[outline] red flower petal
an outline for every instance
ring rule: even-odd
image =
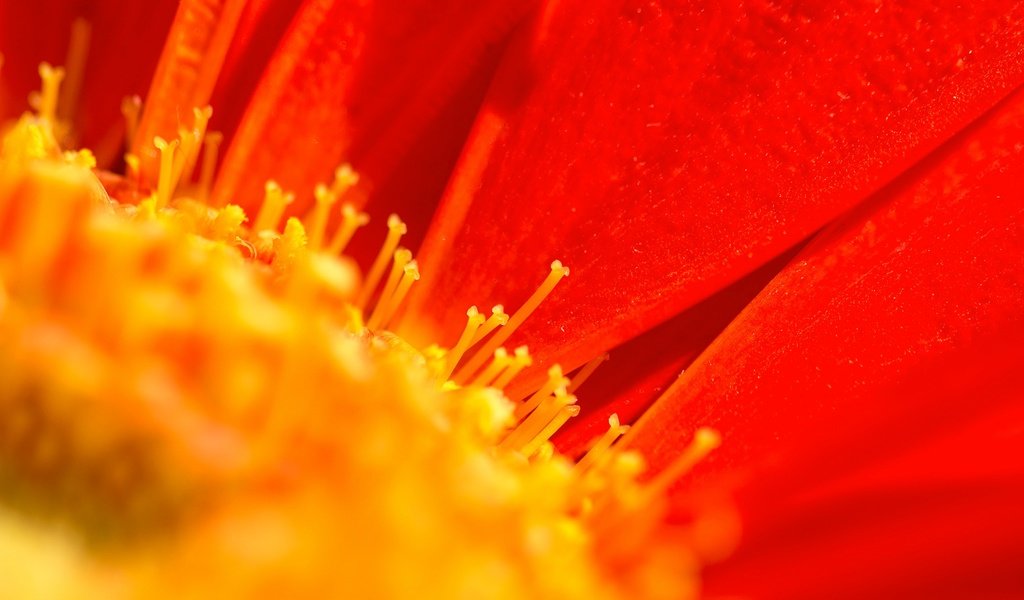
[[[298,195],[300,204],[309,200],[315,182],[327,179],[341,160],[350,160],[368,180],[378,182],[387,177],[413,141],[428,126],[453,93],[469,77],[481,56],[517,22],[530,3],[506,1],[450,0],[443,2],[383,0],[364,2],[336,0],[309,0],[301,9],[265,73],[227,155],[214,194],[219,202],[230,200],[251,206],[261,200],[264,181],[271,178]]]
[[[572,268],[572,275],[511,342],[528,344],[535,355],[573,367],[711,295],[794,244],[898,174],[1022,81],[1024,63],[1019,58],[1024,7],[1010,2],[961,5],[953,2],[839,3],[681,2],[670,4],[627,0],[573,1],[553,2],[531,38],[520,39],[520,53],[505,63],[421,252],[423,278],[413,300],[414,314],[427,315],[451,336],[461,328],[466,306],[501,302],[515,307],[543,277],[547,262],[557,257]]]

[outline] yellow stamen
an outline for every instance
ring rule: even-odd
[[[313,250],[318,250],[322,247],[326,231],[327,223],[330,211],[336,202],[337,198],[325,185],[319,183],[314,190],[315,202],[314,208],[311,213],[308,227],[310,235],[310,248]]]
[[[564,377],[561,367],[556,364],[551,367],[548,371],[548,378],[544,385],[526,400],[517,406],[514,412],[515,419],[521,419],[527,416],[531,412],[546,398],[552,395],[557,389],[564,388],[570,383],[568,379]],[[518,401],[518,398],[509,398],[514,401]]]
[[[613,444],[617,440],[625,433],[629,430],[629,426],[620,424],[619,418],[617,414],[612,414],[608,419],[609,426],[608,430],[596,441],[582,458],[576,463],[576,469],[581,472],[585,471],[604,460]]]
[[[519,346],[514,351],[514,355],[512,362],[500,376],[490,386],[500,389],[503,389],[524,369],[532,364],[532,359],[526,346]]]
[[[414,282],[419,280],[420,276],[417,261],[413,260],[406,265],[403,270],[403,277],[395,293],[391,296],[385,309],[384,315],[380,326],[384,327],[388,326],[401,306],[411,287]]]
[[[407,231],[407,227],[397,215],[392,214],[388,219],[388,233],[379,253],[367,274],[366,278],[355,304],[359,309],[365,309],[368,302],[379,284],[389,260],[397,248],[401,238]]]
[[[572,381],[566,390],[570,393],[574,393],[594,372],[601,364],[609,358],[609,354],[605,353],[593,359],[587,363],[573,376]]]
[[[140,164],[139,159],[136,155],[127,152],[124,156],[125,163],[127,168],[127,178],[133,182],[137,182],[139,177],[139,168]]]
[[[77,109],[85,76],[85,69],[88,56],[92,30],[91,24],[84,18],[77,18],[72,22],[67,56],[65,61],[66,69],[66,78],[60,94],[59,108],[61,117],[67,121],[73,120]]]
[[[329,245],[327,251],[330,255],[340,255],[345,249],[357,230],[369,222],[369,216],[365,213],[357,211],[351,204],[344,204],[341,209],[343,221],[341,225],[336,232]]]
[[[48,122],[51,126],[56,125],[56,117],[61,83],[65,76],[65,70],[59,67],[55,68],[49,64],[44,62],[39,66],[39,74],[42,80],[42,88],[39,96],[38,117],[42,120]]]
[[[174,168],[173,168],[176,150],[179,144],[179,140],[174,140],[169,142],[158,136],[154,140],[154,145],[161,154],[160,169],[158,180],[156,199],[156,208],[162,208],[168,205],[172,197],[174,186],[173,174]]]
[[[569,405],[560,408],[556,414],[548,424],[544,426],[542,430],[523,446],[521,452],[525,457],[530,457],[558,431],[569,419],[578,415],[580,411],[580,407],[576,405]]]
[[[198,199],[204,203],[208,201],[212,188],[219,156],[219,149],[223,139],[223,134],[219,132],[210,132],[205,136],[204,143],[203,160],[200,175],[200,180],[198,190]]]
[[[209,121],[212,116],[212,107],[193,108],[193,125],[191,129],[179,131],[182,142],[182,150],[177,167],[178,171],[177,182],[188,184],[192,179],[195,167],[197,163],[200,149],[205,138]]]
[[[484,316],[480,314],[476,306],[472,306],[467,311],[467,323],[455,346],[447,353],[445,369],[439,375],[439,381],[443,382],[449,379],[456,366],[470,346],[473,337],[485,320]]]
[[[653,496],[665,493],[671,485],[690,470],[721,444],[721,436],[712,429],[702,427],[696,431],[694,438],[686,450],[656,476],[646,484],[645,491],[649,496]]]
[[[341,199],[349,190],[357,184],[359,180],[359,176],[347,162],[336,169],[332,186],[330,190],[331,194],[337,199]]]
[[[545,426],[554,419],[562,408],[576,403],[576,397],[566,393],[565,388],[558,388],[553,396],[549,396],[524,420],[501,442],[500,446],[509,449],[520,448],[526,443],[541,433]]]
[[[283,192],[282,188],[274,181],[268,181],[265,185],[265,192],[264,199],[252,228],[254,232],[269,231],[277,231],[282,216],[287,205],[294,198],[290,194],[286,196]]]
[[[473,346],[479,342],[491,332],[498,327],[506,325],[509,320],[509,315],[505,313],[503,305],[499,304],[492,307],[492,314],[476,334],[472,343]]]
[[[554,289],[558,282],[569,274],[569,269],[563,266],[561,262],[557,260],[551,264],[551,271],[540,286],[510,318],[505,326],[495,333],[481,349],[460,369],[455,378],[456,381],[465,381],[481,367],[494,350],[503,344]]]
[[[387,302],[397,289],[405,267],[412,259],[412,253],[408,249],[402,248],[398,248],[393,255],[392,267],[381,293],[381,297],[367,322],[367,328],[371,330],[375,330],[380,326],[381,322]]]
[[[487,387],[512,361],[506,349],[502,347],[495,350],[491,363],[474,378],[470,385],[475,386]]]

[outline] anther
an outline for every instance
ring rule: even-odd
[[[493,306],[491,315],[477,333],[471,345],[475,345],[495,329],[501,326],[505,326],[509,320],[509,315],[505,313],[503,305],[500,304]]]
[[[557,364],[548,369],[548,378],[543,386],[522,403],[517,406],[514,413],[514,417],[518,420],[524,418],[540,405],[543,400],[555,393],[555,391],[561,388],[565,389],[570,382],[564,376],[561,367]],[[518,398],[509,398],[513,401],[518,401]]]
[[[558,414],[561,409],[576,403],[576,397],[566,393],[565,388],[558,388],[553,396],[549,396],[524,420],[501,442],[500,446],[509,449],[520,448],[540,433]]]
[[[353,169],[350,164],[346,163],[337,168],[334,175],[334,179],[330,191],[336,199],[340,199],[353,187],[359,182],[359,175]]]
[[[569,275],[569,269],[563,266],[561,262],[557,260],[551,264],[551,271],[539,287],[509,319],[506,325],[494,334],[487,342],[459,371],[455,376],[456,381],[464,381],[481,367],[494,350],[504,343],[553,290],[560,280]]]
[[[528,442],[521,448],[521,452],[525,457],[530,457],[558,431],[569,419],[578,415],[580,411],[580,407],[576,405],[568,405],[560,408],[551,421],[547,424]]]
[[[406,265],[403,270],[403,276],[396,291],[390,298],[381,323],[381,327],[388,326],[404,301],[412,284],[420,279],[420,274],[417,261],[413,260]]]
[[[65,76],[65,70],[59,67],[55,68],[49,64],[44,62],[39,67],[39,74],[42,80],[42,86],[39,97],[38,116],[41,120],[49,122],[52,126],[56,124],[56,116],[61,83]]]
[[[532,359],[526,346],[519,346],[514,351],[514,356],[511,363],[499,377],[491,383],[491,387],[499,389],[503,389],[524,369],[532,364]]]
[[[355,303],[358,308],[365,310],[367,304],[379,284],[387,265],[398,245],[401,238],[407,231],[407,227],[397,215],[392,214],[388,220],[388,233],[379,253],[367,274],[365,281]]]
[[[310,216],[310,220],[308,226],[310,238],[309,245],[312,250],[318,250],[322,247],[325,235],[328,218],[331,209],[338,198],[324,184],[318,184],[314,190],[315,204]]]
[[[200,148],[206,135],[208,124],[213,112],[210,106],[193,109],[193,128],[180,131],[180,138],[182,142],[182,151],[178,166],[178,172],[177,181],[187,183],[191,181],[198,158]]]
[[[491,363],[474,378],[470,385],[485,387],[489,385],[493,380],[497,378],[512,361],[512,359],[505,348],[501,347],[495,350]]]
[[[371,330],[375,330],[380,326],[386,308],[387,302],[397,289],[405,267],[412,259],[412,252],[404,248],[399,248],[393,253],[392,267],[388,277],[382,289],[380,297],[370,317],[367,322],[367,328]]]
[[[604,361],[608,360],[609,354],[605,353],[591,360],[587,363],[573,376],[570,384],[567,389],[569,393],[574,393],[594,372]]]
[[[582,473],[603,460],[614,443],[617,440],[629,429],[629,425],[622,425],[617,414],[612,414],[608,419],[609,426],[608,430],[596,441],[582,458],[576,463],[576,469]]]
[[[446,364],[444,370],[439,373],[438,381],[442,383],[448,380],[456,366],[461,359],[463,355],[470,346],[474,335],[485,321],[485,317],[479,312],[476,306],[471,306],[467,311],[467,323],[455,346],[446,354]]]
[[[684,452],[646,484],[645,491],[648,495],[653,496],[665,493],[671,485],[690,470],[721,444],[721,437],[715,430],[703,427],[696,431],[694,438]]]
[[[267,230],[276,231],[278,227],[286,206],[294,198],[290,195],[286,196],[283,192],[282,188],[275,182],[271,180],[266,183],[264,199],[252,228],[255,233]]]
[[[331,241],[326,252],[333,255],[338,255],[342,253],[349,243],[357,230],[369,222],[369,216],[365,213],[357,211],[351,204],[344,204],[341,209],[343,221]]]
[[[160,153],[160,169],[158,180],[156,199],[157,208],[163,208],[170,202],[174,186],[173,175],[175,154],[179,143],[177,139],[169,142],[158,136],[154,138],[154,145]]]

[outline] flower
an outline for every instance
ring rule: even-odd
[[[67,283],[74,290],[105,290],[112,304],[89,297],[57,314],[115,314],[112,343],[127,345],[176,325],[159,320],[186,297],[201,318],[177,324],[203,341],[211,330],[245,333],[208,379],[230,391],[276,385],[303,391],[310,382],[290,371],[238,388],[266,344],[344,387],[365,356],[315,317],[322,306],[362,295],[350,263],[309,259],[301,225],[287,225],[279,236],[252,237],[239,227],[241,212],[181,204],[171,218],[159,210],[174,194],[160,183],[172,145],[150,146],[152,135],[174,138],[180,113],[213,102],[243,116],[223,123],[231,143],[214,187],[195,192],[248,208],[255,233],[279,220],[287,196],[262,182],[273,176],[298,199],[337,198],[312,186],[348,157],[362,176],[358,185],[342,172],[336,183],[352,202],[430,197],[429,188],[401,181],[407,172],[439,186],[469,113],[489,81],[489,64],[504,55],[419,253],[418,271],[403,257],[390,290],[423,271],[401,316],[398,299],[376,318],[422,348],[432,338],[455,348],[470,304],[523,303],[538,284],[535,266],[558,256],[574,271],[508,341],[528,344],[532,360],[504,390],[513,399],[545,385],[555,360],[569,370],[628,342],[586,385],[579,425],[563,432],[562,449],[579,449],[613,411],[632,419],[660,396],[620,444],[641,450],[664,483],[695,462],[679,455],[702,425],[716,428],[724,442],[673,489],[672,516],[694,515],[688,547],[702,562],[723,557],[729,537],[721,497],[735,497],[744,533],[733,556],[705,570],[707,593],[791,597],[880,595],[975,596],[1019,593],[1021,470],[1019,396],[1022,214],[1013,179],[1020,162],[1021,7],[1010,1],[963,8],[952,3],[781,3],[547,2],[502,46],[494,43],[527,9],[519,3],[185,2],[180,5],[127,164],[158,192],[128,218],[74,218],[104,195],[77,167],[20,163],[8,206],[33,206],[36,198],[62,198],[44,228],[5,213],[20,262],[2,273],[13,306],[38,306],[65,272],[43,268],[92,253],[57,251],[68,231],[113,270],[145,245],[186,276],[152,295],[131,275]],[[360,452],[340,449],[312,422],[343,420],[346,414],[287,412],[274,444],[249,458],[248,427],[216,428],[250,418],[252,405],[178,406],[160,395],[197,375],[158,378],[143,363],[118,375],[115,402],[129,405],[140,396],[159,409],[99,430],[159,441],[151,488],[191,509],[246,489],[222,517],[204,521],[191,551],[237,556],[230,542],[239,530],[271,542],[294,528],[316,533],[339,498],[329,485],[275,497],[274,491],[330,473]],[[389,408],[390,424],[351,439],[354,448],[382,446],[404,434],[415,448],[436,443],[416,437],[427,406],[446,405],[414,372],[419,353],[388,337],[364,390]],[[638,529],[612,528],[596,547],[605,572],[570,579],[575,593],[604,578],[654,592],[690,563],[648,530],[657,510]],[[35,380],[78,385],[93,373],[47,321],[8,320],[52,333],[25,337],[37,351],[3,371],[35,367]],[[469,440],[498,435],[504,403],[470,385],[462,403],[441,412]],[[478,593],[485,577],[513,596],[515,578],[497,561],[435,570]],[[596,548],[553,526],[545,529],[565,563],[537,576],[587,567]],[[443,506],[480,507],[451,485],[425,497],[419,473],[447,473],[444,459],[394,480],[423,497]],[[45,548],[43,565],[74,563],[74,550],[14,527],[10,549]],[[452,536],[451,559],[469,544],[444,519],[394,521],[428,529],[419,540]],[[576,488],[539,460],[517,476],[549,492]],[[203,569],[184,551],[169,565],[237,592],[246,584]],[[55,143],[27,122],[10,148],[52,155]],[[111,20],[113,30],[138,39],[139,59],[156,56],[159,44],[128,21]],[[241,249],[270,265],[254,277],[225,248],[238,236]],[[316,572],[331,541],[311,534],[302,555]],[[80,94],[83,108],[139,74],[96,80],[102,92]],[[204,368],[188,344],[172,348],[174,368]],[[370,561],[356,561],[348,580],[383,581]],[[126,3],[97,3],[92,23],[123,13]],[[200,111],[179,136],[183,148],[209,116]],[[562,509],[526,503],[543,525]],[[639,569],[634,551],[647,542],[652,557]],[[301,310],[281,328],[281,302]],[[142,590],[163,580],[139,567]],[[427,364],[459,365],[425,349]],[[323,222],[311,217],[310,238],[322,237]],[[190,236],[197,231],[221,244],[212,248]],[[182,408],[182,416],[163,422],[166,407]],[[359,320],[349,316],[341,325],[361,333]],[[115,196],[134,189],[107,182]],[[38,118],[48,118],[45,89]],[[272,56],[266,40],[283,39]]]

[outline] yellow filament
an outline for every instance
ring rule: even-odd
[[[318,184],[314,191],[315,201],[315,205],[310,217],[309,228],[310,239],[309,242],[311,250],[318,250],[322,247],[326,231],[327,223],[330,211],[338,198],[323,184]]]
[[[56,124],[56,116],[61,83],[65,76],[65,70],[62,68],[54,68],[49,64],[44,62],[39,67],[39,74],[42,80],[42,87],[39,98],[38,113],[38,117],[42,120],[54,125]]]
[[[412,259],[412,254],[408,249],[402,248],[398,248],[393,255],[392,267],[381,293],[380,299],[367,322],[367,328],[371,330],[377,329],[381,324],[384,314],[387,302],[397,289],[405,267]]]
[[[503,389],[524,369],[532,364],[532,359],[526,346],[519,346],[514,351],[514,356],[512,362],[498,378],[490,384],[491,386],[499,389]]]
[[[601,364],[609,358],[609,354],[605,353],[593,359],[586,364],[574,375],[570,384],[566,390],[570,393],[575,392],[594,372]]]
[[[182,131],[180,137],[182,141],[182,150],[178,165],[178,172],[177,181],[187,183],[191,181],[198,158],[200,148],[204,140],[209,121],[212,116],[212,107],[206,105],[204,108],[193,108],[193,125],[190,130]]]
[[[612,414],[608,419],[609,426],[608,430],[596,441],[582,458],[577,463],[575,468],[581,472],[584,472],[593,466],[598,464],[604,459],[614,442],[630,429],[628,425],[621,425],[617,414]]]
[[[61,117],[69,121],[73,118],[75,109],[77,109],[85,76],[86,61],[88,57],[92,28],[88,20],[81,18],[77,18],[72,22],[67,56],[65,61],[66,69],[66,76],[63,88],[60,94],[59,108]]]
[[[510,364],[512,360],[505,348],[499,348],[495,350],[491,363],[482,371],[478,374],[470,384],[474,386],[488,386],[494,379],[498,377],[505,368]]]
[[[341,209],[343,220],[341,225],[336,232],[329,245],[327,251],[329,254],[338,255],[342,253],[349,243],[357,230],[369,222],[369,217],[366,213],[358,212],[351,204],[344,204]]]
[[[569,405],[561,408],[549,423],[542,428],[543,429],[522,447],[521,452],[525,457],[530,457],[546,443],[569,419],[578,415],[580,411],[580,407],[576,405]]]
[[[206,202],[211,192],[217,165],[219,154],[219,149],[223,139],[223,135],[219,132],[211,132],[205,136],[204,143],[203,161],[201,169],[198,196],[201,201]]]
[[[516,419],[522,419],[531,412],[546,398],[553,394],[557,390],[561,388],[566,388],[569,383],[568,379],[564,377],[560,365],[555,364],[548,371],[548,378],[544,385],[524,402],[518,405],[515,410],[514,415]],[[514,401],[518,401],[520,399],[514,398],[509,398]]]
[[[362,310],[365,310],[367,304],[376,289],[382,278],[388,262],[398,246],[400,239],[407,231],[406,226],[397,215],[392,214],[388,220],[388,233],[379,253],[367,274],[366,279],[357,299],[355,305]]]
[[[275,182],[271,180],[265,184],[265,192],[264,199],[252,228],[254,232],[267,231],[276,231],[278,227],[285,208],[288,203],[290,198],[284,194],[282,188]]]
[[[476,306],[472,306],[467,311],[467,323],[455,346],[446,354],[446,364],[444,370],[439,373],[439,381],[443,382],[449,379],[453,371],[463,355],[468,349],[475,334],[486,319],[478,310]]]
[[[127,178],[133,181],[138,181],[140,161],[137,155],[131,153],[127,153],[124,155],[124,159],[127,169]]]
[[[388,301],[380,327],[386,327],[391,321],[402,304],[409,290],[414,282],[419,280],[420,276],[417,262],[414,260],[408,263],[403,270],[403,276],[398,288]]]
[[[650,497],[665,493],[669,487],[683,475],[688,472],[698,463],[721,444],[721,436],[711,428],[702,427],[696,431],[694,438],[686,450],[656,476],[646,484],[645,491]]]
[[[121,112],[124,118],[125,124],[125,140],[126,148],[130,148],[134,147],[135,139],[137,133],[142,107],[142,100],[138,95],[124,97],[121,103]]]
[[[503,305],[498,304],[493,307],[491,315],[477,333],[471,345],[475,345],[485,337],[492,331],[498,327],[506,325],[509,320],[509,316],[505,313]]]
[[[576,403],[576,397],[565,393],[565,388],[558,388],[554,395],[548,397],[524,420],[500,443],[501,447],[512,449],[518,448],[539,434],[547,424],[551,422],[562,408]]]
[[[160,153],[161,156],[156,198],[156,208],[161,208],[167,206],[172,196],[174,185],[173,177],[175,153],[179,144],[178,140],[174,140],[169,142],[158,136],[154,140],[154,145]]]
[[[343,198],[344,194],[357,184],[359,180],[359,176],[347,162],[336,169],[333,182],[330,191],[333,196],[337,199]]]
[[[483,347],[474,354],[455,376],[455,381],[465,381],[482,366],[495,349],[502,345],[553,290],[560,280],[569,274],[569,269],[563,266],[561,262],[557,260],[551,264],[551,271],[540,286],[509,319],[506,325],[494,334]]]

